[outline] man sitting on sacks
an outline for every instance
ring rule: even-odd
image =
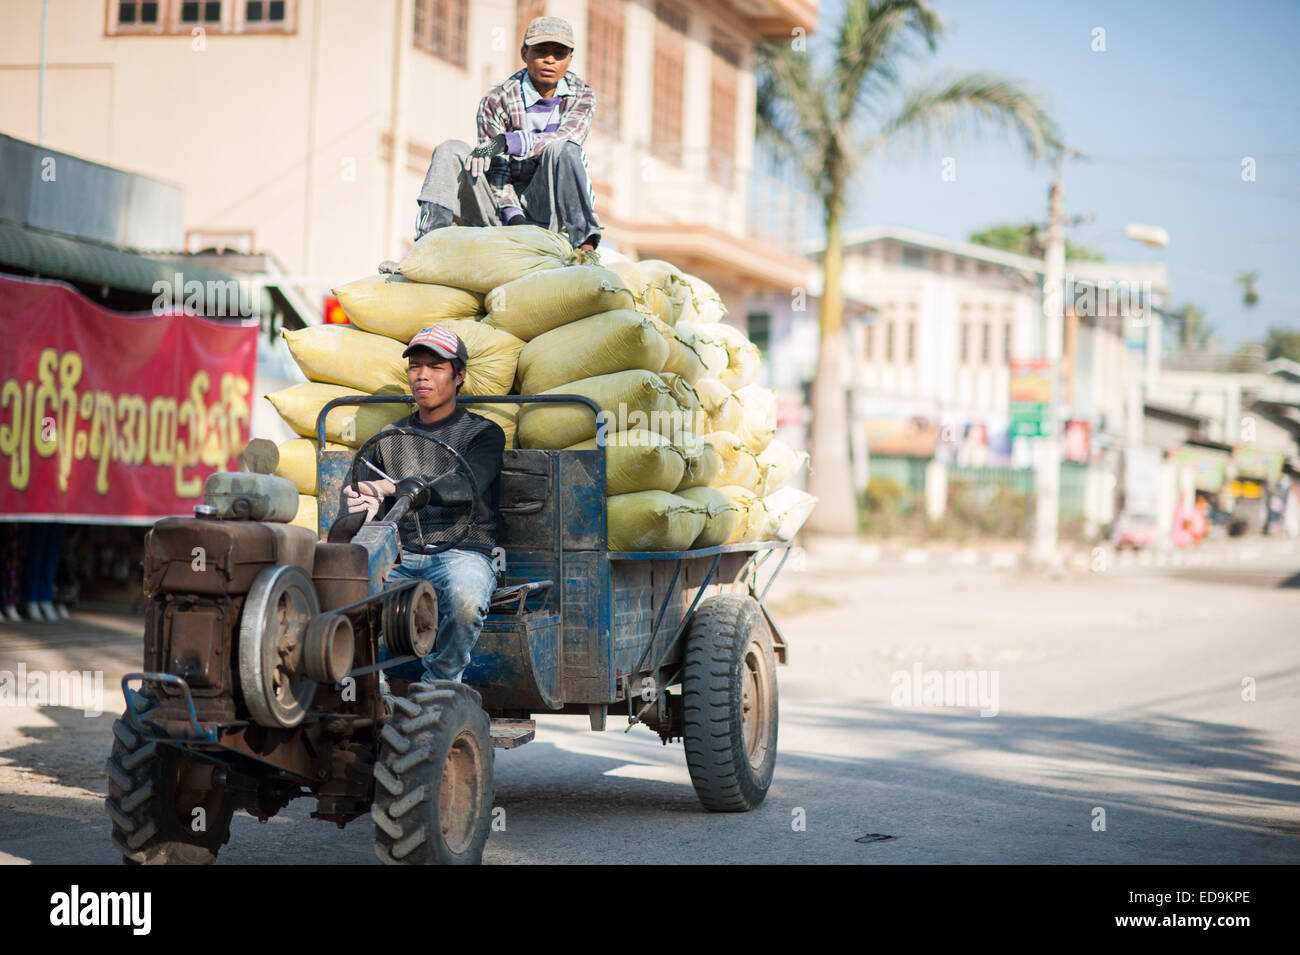
[[[434,648],[424,659],[424,679],[460,681],[486,617],[498,577],[491,556],[496,545],[500,475],[506,438],[500,426],[456,404],[456,395],[464,381],[468,356],[464,342],[448,329],[436,325],[417,332],[402,355],[410,360],[406,374],[418,410],[383,429],[401,427],[429,432],[455,449],[465,460],[474,475],[479,494],[472,502],[472,527],[457,548],[429,554],[439,531],[455,524],[473,495],[461,474],[446,474],[431,484],[427,504],[398,522],[402,552],[401,565],[393,569],[393,579],[423,577],[432,584],[438,600],[438,626]],[[417,436],[380,441],[371,464],[394,478],[359,482],[359,492],[347,486],[344,492],[349,512],[367,511],[366,520],[373,520],[383,499],[397,495],[400,483],[417,478],[423,483],[436,476],[416,474],[420,447],[433,444]]]
[[[477,117],[478,146],[472,149],[461,140],[448,140],[436,147],[418,199],[417,240],[430,230],[457,224],[476,226],[532,224],[566,234],[574,248],[593,250],[601,238],[583,148],[595,108],[595,91],[568,69],[575,45],[570,24],[557,17],[534,18],[525,31],[521,55],[527,66],[494,88],[480,101]]]

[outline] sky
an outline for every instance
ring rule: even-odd
[[[935,54],[923,53],[904,67],[904,85],[967,70],[993,70],[1016,79],[1043,99],[1069,144],[1088,158],[1064,165],[1065,215],[1091,214],[1095,221],[1067,230],[1070,241],[1096,249],[1112,261],[1165,261],[1176,306],[1192,301],[1202,308],[1224,348],[1262,339],[1270,326],[1300,329],[1300,289],[1291,281],[1300,244],[1300,60],[1300,1],[1235,0],[1230,4],[1183,0],[935,0],[947,28]],[[977,139],[897,146],[871,156],[867,175],[855,181],[847,228],[889,224],[957,239],[1001,221],[1046,221],[1051,165],[1033,165],[1017,142],[993,133]],[[1162,226],[1171,236],[1167,249],[1152,249],[1122,237],[1128,222]],[[1259,305],[1248,310],[1233,279],[1241,271],[1258,271]],[[838,22],[843,0],[823,0],[819,30],[829,34]],[[942,180],[944,157],[954,158],[955,180]],[[1254,181],[1243,180],[1243,159],[1254,159]],[[1097,27],[1104,30],[1104,51],[1094,51]]]

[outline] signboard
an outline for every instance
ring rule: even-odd
[[[1157,512],[1157,503],[1161,458],[1159,449],[1144,447],[1130,447],[1125,449],[1123,469],[1124,481],[1124,512],[1130,516],[1154,517]]]
[[[1195,489],[1212,493],[1217,492],[1222,486],[1225,480],[1229,457],[1226,452],[1190,445],[1185,445],[1170,453],[1169,457],[1171,462],[1192,472]]]
[[[0,330],[4,343],[0,359],[0,519],[146,524],[164,516],[189,513],[201,500],[204,477],[213,471],[237,469],[237,456],[249,437],[258,327],[174,313],[126,315],[102,308],[64,284],[0,276]]]
[[[1039,437],[1048,434],[1051,396],[1051,362],[1044,359],[1012,360],[1011,365],[1010,392],[1010,431],[1013,437]]]
[[[1064,460],[1074,463],[1087,464],[1090,460],[1090,422],[1085,420],[1070,420],[1065,423],[1064,432],[1065,437]]]
[[[1281,474],[1285,456],[1282,452],[1247,446],[1240,446],[1233,449],[1232,460],[1239,477],[1259,481],[1276,482]]]

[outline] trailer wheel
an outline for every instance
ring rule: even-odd
[[[457,682],[411,683],[408,697],[392,697],[393,719],[382,729],[380,751],[374,771],[376,785],[371,814],[375,824],[375,852],[385,864],[480,864],[491,822],[494,757],[490,735],[490,722],[477,692]]]
[[[177,748],[143,738],[133,727],[126,713],[113,724],[114,742],[106,767],[110,787],[104,804],[112,822],[112,841],[126,864],[161,865],[202,865],[215,863],[219,849],[229,840],[229,830],[234,808],[218,766],[189,762]],[[151,696],[131,691],[137,719],[143,725],[159,702]]]
[[[764,799],[772,781],[776,756],[778,713],[778,695],[771,635],[757,602],[746,594],[722,594],[705,599],[694,614],[686,639],[686,658],[683,683],[684,744],[690,775],[697,795],[707,810],[718,812],[743,812],[757,807]]]

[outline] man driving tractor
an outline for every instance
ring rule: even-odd
[[[557,17],[534,18],[525,31],[521,53],[525,67],[488,92],[480,102],[477,117],[478,146],[472,148],[461,140],[448,140],[436,147],[418,199],[417,240],[430,230],[457,224],[476,226],[533,224],[567,235],[574,248],[594,249],[601,239],[583,148],[595,109],[595,91],[569,69],[575,44],[570,24]]]
[[[492,558],[497,536],[499,487],[505,439],[502,427],[457,405],[456,396],[465,379],[468,356],[463,340],[445,327],[433,326],[418,331],[402,355],[408,359],[408,383],[418,408],[411,415],[386,427],[384,431],[405,428],[426,432],[447,443],[463,457],[474,477],[477,495],[463,475],[450,469],[440,475],[426,473],[428,451],[438,446],[420,437],[396,438],[375,449],[372,457],[362,463],[362,471],[374,478],[343,489],[349,512],[366,511],[366,520],[373,520],[385,499],[416,492],[427,483],[427,502],[399,522],[402,562],[392,571],[392,579],[422,577],[432,583],[438,599],[438,627],[434,648],[424,659],[424,679],[460,681],[486,617],[498,577]],[[438,539],[461,520],[466,508],[470,510],[468,532],[455,548],[431,554]]]

